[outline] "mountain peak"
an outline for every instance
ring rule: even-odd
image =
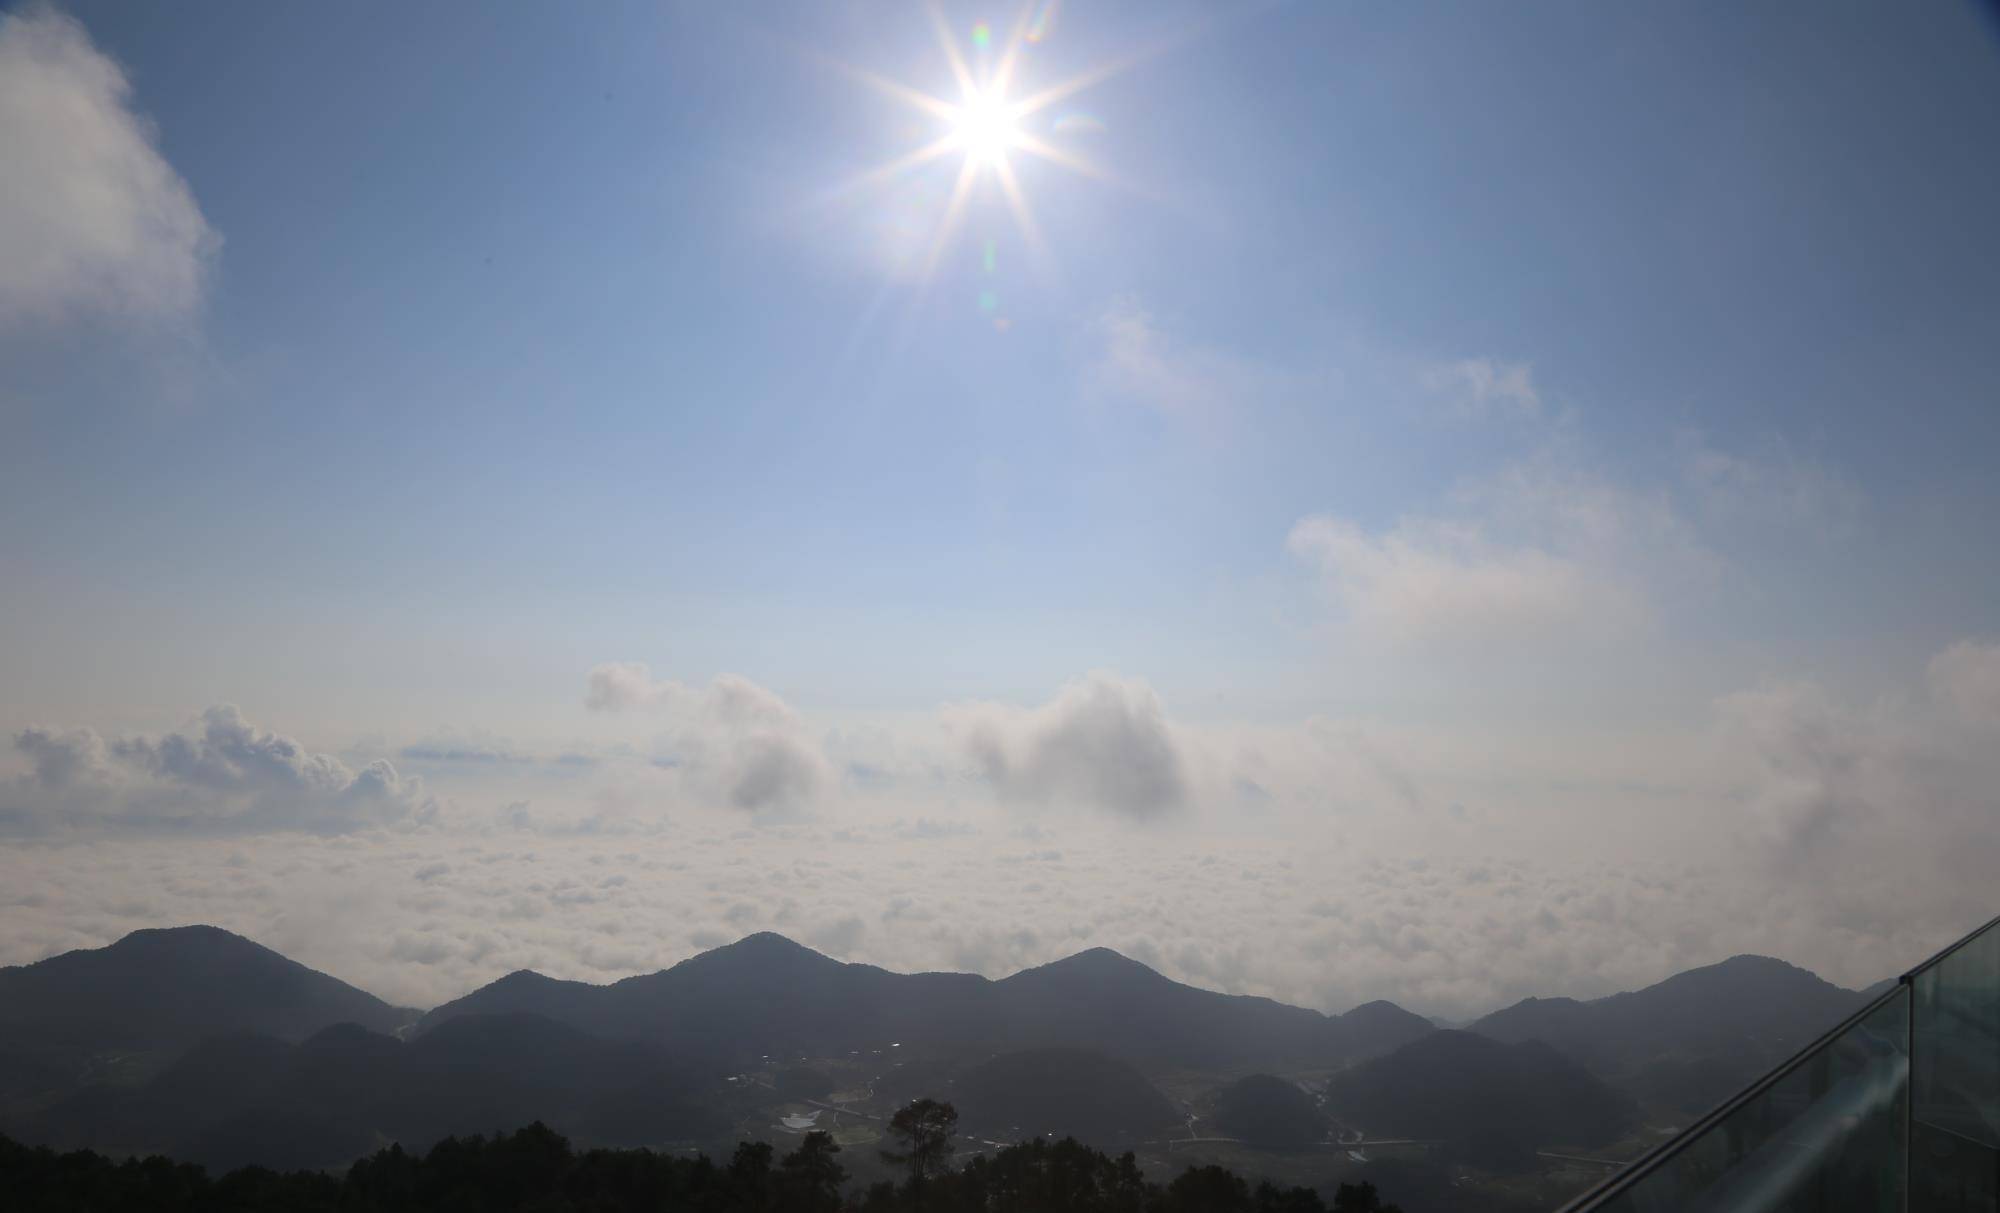
[[[126,952],[149,951],[164,948],[234,948],[278,955],[249,939],[219,927],[205,924],[192,924],[180,926],[134,930],[108,946],[105,950]]]
[[[760,952],[774,954],[820,954],[782,934],[768,931],[759,931],[743,937],[732,944],[723,945],[713,951],[733,951]]]
[[[693,957],[692,961],[702,961],[711,958],[730,958],[737,961],[766,964],[842,963],[784,935],[767,931],[761,931],[743,937],[733,943],[722,945]]]
[[[1170,980],[1144,964],[1107,947],[1093,947],[1043,965],[1020,971],[1007,980],[1043,978],[1142,979],[1166,982]]]
[[[49,972],[110,972],[172,970],[238,974],[257,973],[324,976],[251,939],[209,924],[136,929],[103,947],[74,949],[25,966]]]
[[[1384,1027],[1396,1026],[1411,1027],[1422,1027],[1428,1025],[1427,1020],[1390,1001],[1378,999],[1355,1006],[1343,1015],[1336,1017],[1352,1026],[1368,1025]]]
[[[351,1021],[379,1031],[393,1030],[410,1014],[237,934],[209,925],[140,929],[103,948],[75,950],[5,972],[8,992],[0,1001],[0,1034],[50,1029],[101,1048],[182,1048],[204,1037],[247,1031],[298,1041],[331,1024]]]
[[[1650,990],[1706,989],[1717,986],[1740,991],[1746,984],[1759,988],[1769,988],[1774,985],[1790,988],[1836,989],[1813,972],[1777,958],[1750,954],[1739,954],[1722,961],[1682,972],[1655,984]]]
[[[810,968],[837,969],[844,964],[780,934],[766,931],[750,934],[736,941],[697,954],[659,973],[635,976],[616,984],[650,984],[673,972],[706,974],[711,977],[774,977],[784,974],[794,974]]]
[[[1138,968],[1153,971],[1142,963],[1112,949],[1100,946],[1087,949],[1055,963],[1082,966],[1131,969]]]
[[[1717,969],[1805,972],[1810,972],[1779,958],[1756,954],[1745,953],[1732,956],[1710,967]]]
[[[1370,1016],[1392,1014],[1412,1014],[1397,1004],[1385,999],[1376,999],[1355,1006],[1347,1013],[1351,1015],[1358,1013]]]
[[[534,970],[524,968],[510,972],[490,983],[490,988],[503,989],[513,989],[532,988],[537,986],[558,984],[558,980],[542,974]]]

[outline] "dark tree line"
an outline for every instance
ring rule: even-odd
[[[508,1135],[445,1139],[420,1156],[393,1145],[353,1164],[345,1175],[243,1168],[212,1179],[200,1167],[157,1157],[118,1162],[90,1151],[61,1153],[0,1140],[0,1204],[23,1213],[109,1211],[184,1213],[479,1213],[500,1209],[520,1213],[962,1213],[1401,1213],[1381,1203],[1371,1185],[1341,1185],[1330,1207],[1311,1189],[1253,1185],[1221,1167],[1190,1168],[1165,1186],[1145,1181],[1131,1153],[1115,1159],[1072,1140],[1028,1142],[976,1157],[955,1171],[947,1166],[956,1113],[948,1104],[921,1101],[897,1115],[890,1128],[902,1147],[883,1154],[906,1169],[906,1180],[845,1194],[847,1174],[832,1136],[814,1131],[782,1158],[766,1143],[741,1143],[727,1163],[657,1154],[643,1149],[574,1151],[564,1137],[538,1123]]]

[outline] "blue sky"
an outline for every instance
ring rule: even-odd
[[[1025,239],[990,168],[976,173],[961,225],[938,239],[959,156],[843,190],[943,129],[860,74],[949,97],[952,75],[923,7],[881,4],[205,8],[80,3],[5,9],[0,145],[36,168],[0,187],[0,249],[25,270],[0,295],[0,721],[18,742],[0,819],[83,863],[105,835],[328,833],[328,816],[249,811],[251,774],[198,788],[110,739],[210,735],[215,704],[356,774],[388,762],[434,812],[354,822],[387,840],[466,836],[523,801],[566,828],[744,820],[772,834],[960,813],[970,829],[1137,830],[1169,852],[1237,834],[1403,863],[1435,845],[1395,804],[1425,802],[1576,872],[1701,839],[1750,839],[1784,880],[1837,871],[1921,811],[1938,847],[1994,823],[1974,779],[1989,711],[2000,721],[2000,586],[1991,557],[1999,342],[1999,26],[1977,5],[1061,5],[1020,57],[1018,94],[1117,67],[1021,124],[1097,171],[1010,154],[1042,243]],[[1908,947],[1965,926],[1977,889],[1948,881],[1930,905],[1820,905],[1760,926],[1703,920],[1647,965],[1764,945],[1886,968]],[[437,738],[646,768],[662,785],[426,760]],[[1230,968],[1238,984],[1307,999],[1372,993],[1296,982],[1303,960]],[[847,949],[876,960],[951,960],[873,917]],[[36,732],[98,756],[102,785],[55,786]],[[969,55],[977,22],[1008,46],[1013,10],[951,4],[940,23]],[[1442,960],[1425,993],[1441,1006],[1560,972],[1459,980]],[[1361,769],[1315,766],[1324,729],[1371,739]],[[11,947],[28,954],[77,934],[74,907]],[[1045,930],[1014,959],[1123,936]]]

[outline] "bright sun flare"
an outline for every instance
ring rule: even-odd
[[[991,165],[1001,160],[1009,149],[1020,144],[1016,113],[1001,97],[993,94],[976,94],[963,105],[955,109],[951,123],[954,139],[970,161],[983,165]]]
[[[1055,5],[1044,0],[1031,20],[1026,14],[1003,46],[993,47],[991,31],[983,24],[974,29],[975,59],[969,60],[934,5],[927,5],[944,59],[956,86],[957,101],[919,91],[871,72],[845,65],[839,66],[870,86],[940,120],[942,129],[932,141],[862,175],[840,190],[879,185],[912,172],[941,157],[955,156],[960,160],[956,180],[936,222],[924,271],[926,280],[955,233],[970,196],[983,185],[998,188],[1031,253],[1046,262],[1042,240],[1022,186],[1016,163],[1034,159],[1102,180],[1110,178],[1076,151],[1051,140],[1065,133],[1063,121],[1048,122],[1049,108],[1117,73],[1151,50],[1143,50],[1101,65],[1051,87],[1016,94],[1017,71],[1025,50],[1045,38]],[[1072,129],[1101,131],[1102,125],[1085,116]]]

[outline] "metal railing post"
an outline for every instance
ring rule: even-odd
[[[1906,1003],[1906,1037],[1908,1052],[1908,1066],[1901,1127],[1904,1168],[1902,1187],[1902,1213],[1911,1213],[1911,1194],[1914,1181],[1915,1164],[1913,1134],[1914,1107],[1917,1072],[1916,992],[1913,974],[1905,974],[1897,980],[1908,988]]]

